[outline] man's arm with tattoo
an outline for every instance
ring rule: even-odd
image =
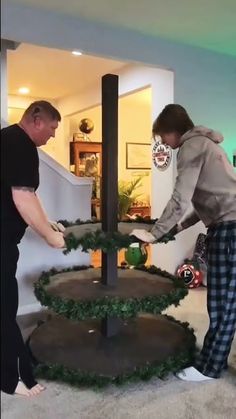
[[[12,186],[12,195],[14,203],[17,209],[21,216],[28,225],[38,234],[47,241],[48,244],[53,247],[60,248],[64,246],[64,239],[62,233],[57,232],[53,231],[45,213],[37,196],[35,193],[34,188],[26,187]]]

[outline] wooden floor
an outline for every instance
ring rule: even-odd
[[[91,259],[91,264],[95,267],[101,267],[101,251],[95,251],[97,252],[92,252]],[[124,260],[125,262],[125,258],[124,256],[125,250],[121,250],[123,251],[118,252],[118,265],[119,267]],[[148,265],[152,264],[151,263],[151,250],[150,246],[147,247],[148,255],[148,259],[146,263]]]

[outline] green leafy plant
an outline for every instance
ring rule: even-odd
[[[142,186],[141,179],[142,181],[142,177],[138,177],[138,178],[132,181],[119,181],[118,188],[118,216],[120,220],[123,220],[128,212],[131,206],[141,194],[139,194],[135,193],[136,190]]]

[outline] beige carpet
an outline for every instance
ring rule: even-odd
[[[230,368],[223,378],[202,384],[182,382],[172,376],[163,382],[155,379],[148,383],[142,383],[120,387],[110,387],[105,390],[97,392],[89,390],[77,390],[62,384],[54,383],[46,383],[47,391],[35,399],[25,400],[15,396],[2,395],[2,419],[127,419],[236,419],[236,341],[233,346],[230,356]],[[172,314],[177,318],[189,321],[195,329],[199,344],[201,344],[207,325],[207,318],[205,306],[206,294],[205,289],[192,290],[189,296],[184,300],[178,309],[172,308],[167,311]],[[27,334],[30,329],[28,324]]]

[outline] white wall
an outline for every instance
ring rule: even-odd
[[[82,179],[74,176],[68,172],[45,153],[39,150],[40,160],[40,185],[38,194],[48,215],[51,220],[65,219],[70,220],[75,220],[79,218],[83,220],[89,219],[91,215],[91,179],[85,178]],[[80,251],[73,251],[69,254],[65,256],[61,250],[56,250],[49,247],[38,235],[36,235],[29,227],[19,247],[20,251],[20,258],[18,264],[17,275],[19,286],[19,314],[23,314],[38,309],[40,306],[33,294],[33,284],[43,270],[48,270],[53,267],[60,268],[76,265],[90,264],[90,256]]]
[[[119,144],[118,167],[118,174],[119,180],[128,181],[133,181],[139,176],[143,176],[142,179],[141,185],[137,192],[141,196],[137,199],[145,204],[150,204],[151,186],[151,170],[142,170],[126,169],[126,142],[141,143],[151,143],[152,115],[151,109],[152,105],[151,101],[152,99],[151,88],[144,88],[146,89],[139,90],[119,98],[119,119],[118,140]],[[72,134],[78,132],[78,126],[81,119],[88,118],[92,120],[94,124],[94,129],[89,135],[90,141],[101,142],[102,140],[102,112],[101,105],[99,105],[66,117],[69,119],[70,139],[74,138]],[[150,156],[149,164],[151,168],[151,151]]]

